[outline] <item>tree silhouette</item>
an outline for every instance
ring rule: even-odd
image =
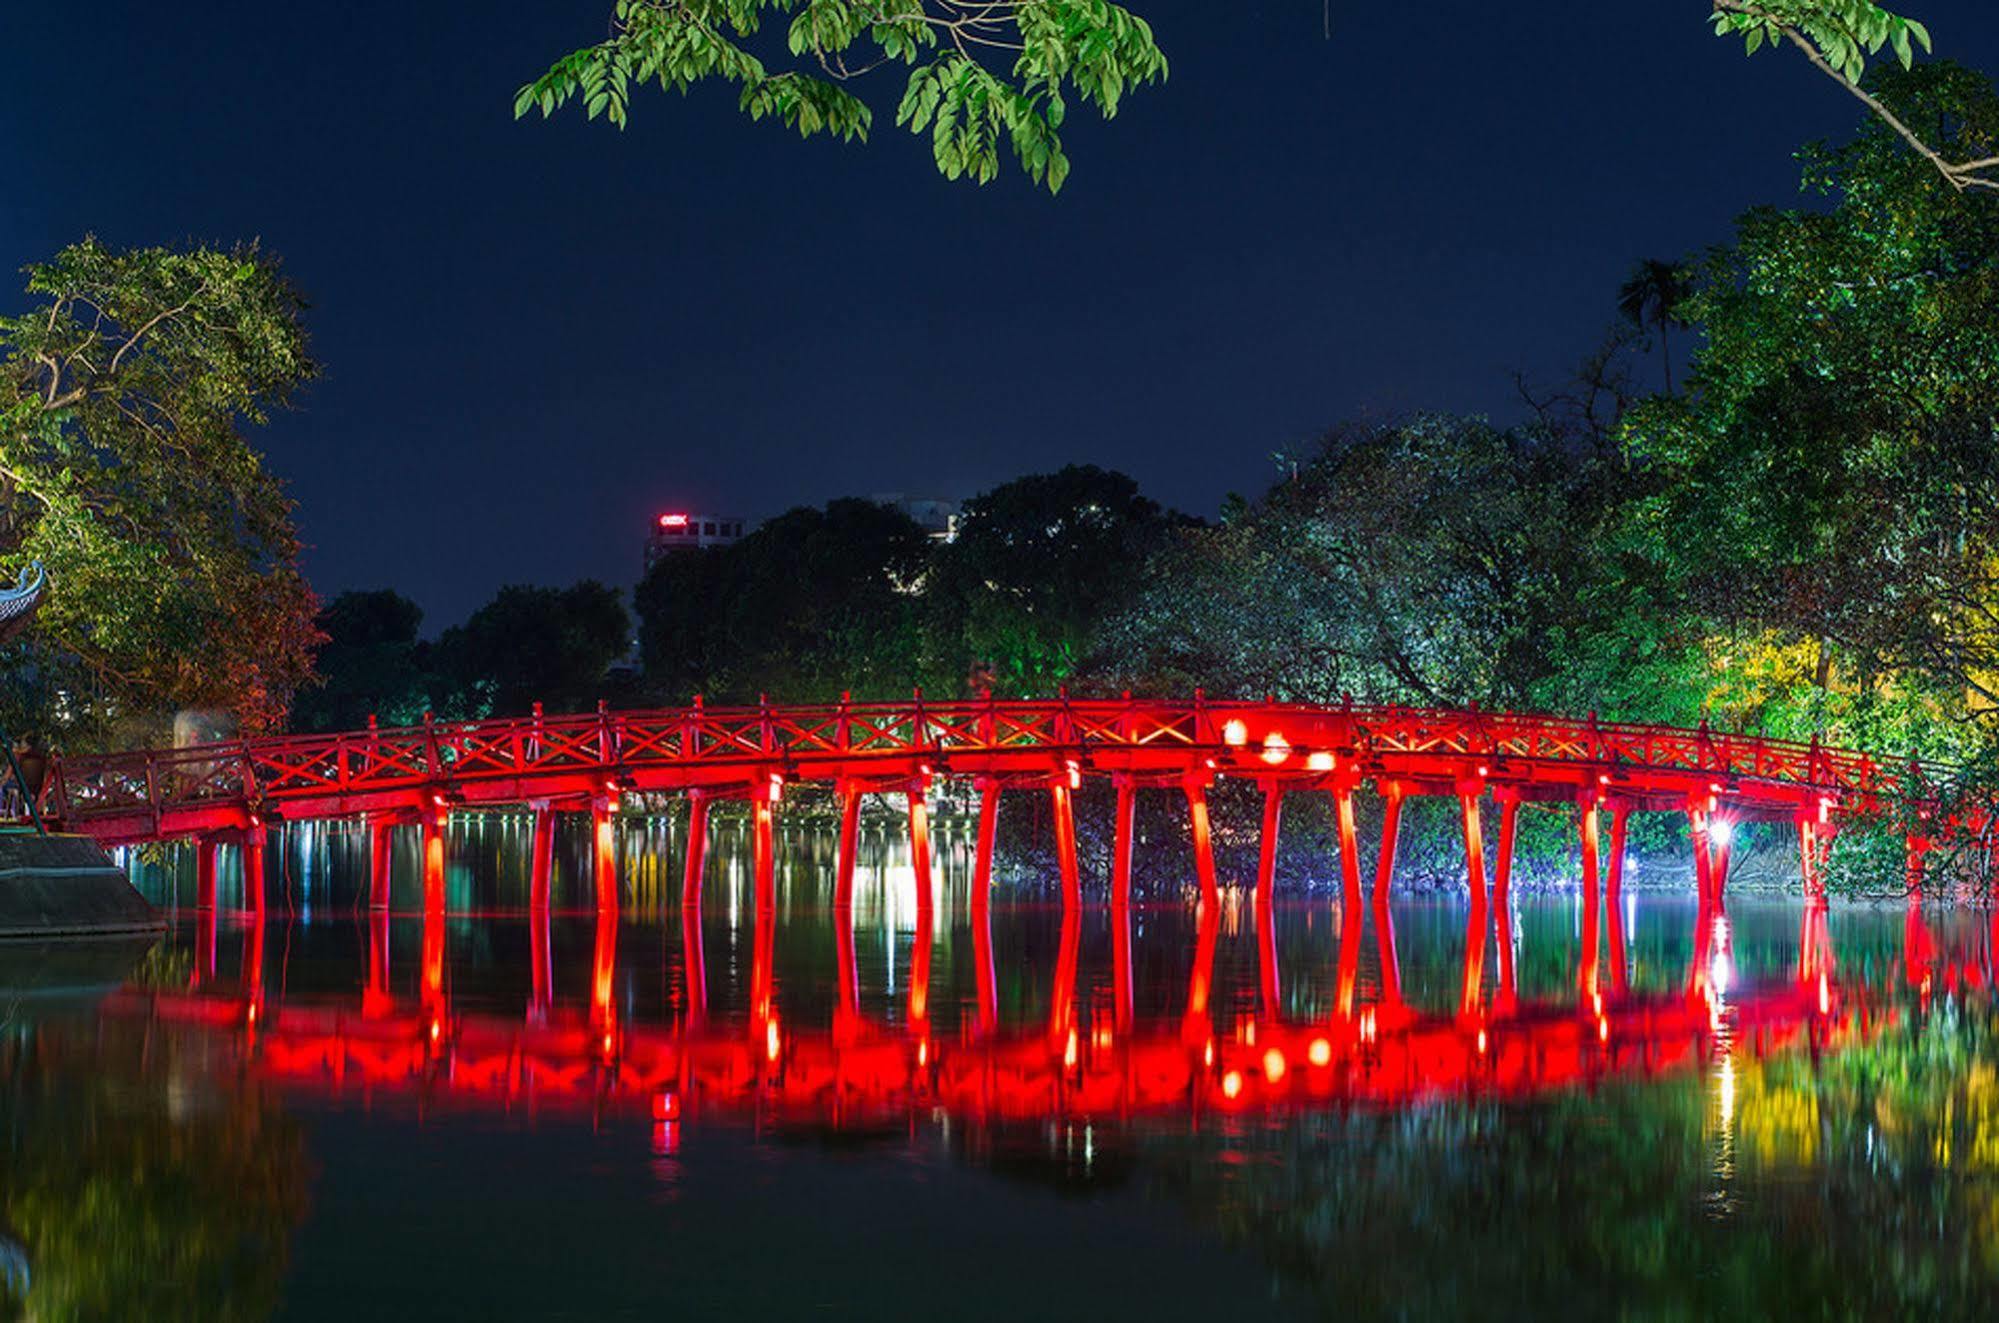
[[[1620,288],[1618,306],[1621,315],[1640,329],[1657,329],[1664,363],[1667,394],[1673,393],[1673,377],[1668,336],[1669,330],[1689,325],[1678,316],[1678,309],[1692,291],[1692,279],[1684,269],[1673,263],[1652,259],[1641,262]]]

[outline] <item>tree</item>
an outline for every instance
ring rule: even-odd
[[[616,591],[594,580],[584,580],[564,589],[512,585],[503,588],[463,624],[443,632],[433,654],[447,709],[469,715],[525,715],[539,702],[549,712],[586,711],[608,695],[608,672],[630,647],[631,620]]]
[[[1165,79],[1168,67],[1146,22],[1108,0],[752,0],[617,0],[607,40],[567,55],[517,94],[516,117],[538,108],[546,116],[576,97],[590,117],[625,124],[631,86],[652,81],[685,94],[698,80],[713,79],[737,85],[740,108],[754,119],[775,118],[801,134],[865,140],[873,124],[874,110],[848,89],[849,82],[885,64],[910,68],[895,120],[913,133],[930,133],[936,165],[947,177],[988,182],[998,174],[1002,134],[1028,177],[1058,192],[1070,171],[1060,132],[1072,98],[1113,118],[1128,88]],[[797,67],[774,73],[748,48],[767,19],[788,16],[786,44]]]
[[[805,137],[820,133],[866,140],[875,111],[847,88],[864,75],[889,64],[910,68],[894,121],[915,133],[930,133],[937,167],[948,177],[988,182],[998,174],[1002,133],[1028,177],[1058,192],[1070,170],[1059,136],[1071,96],[1113,118],[1127,89],[1164,80],[1168,65],[1145,20],[1109,0],[616,0],[606,40],[566,55],[515,95],[516,118],[539,108],[544,117],[579,99],[588,117],[625,125],[633,86],[653,82],[686,95],[695,83],[712,79],[737,86],[739,107],[753,119],[776,118]],[[1999,189],[1999,156],[1949,158],[1859,86],[1868,58],[1889,49],[1905,68],[1932,44],[1926,28],[1869,0],[1710,0],[1716,34],[1743,36],[1751,55],[1764,45],[1793,44],[1821,71],[1840,81],[1957,188]],[[766,20],[787,17],[785,45],[795,67],[773,73],[752,50]]]
[[[1147,563],[1188,520],[1140,494],[1136,481],[1121,473],[1075,464],[1052,474],[1032,475],[1006,483],[966,502],[955,541],[940,549],[928,590],[940,664],[991,667],[992,679],[1011,693],[1048,693],[1067,678],[1088,648],[1099,621],[1142,589]]]
[[[695,692],[723,701],[753,701],[766,692],[795,701],[830,700],[849,690],[857,697],[904,696],[931,677],[924,660],[921,591],[929,562],[929,542],[921,527],[899,510],[862,499],[841,499],[821,510],[801,507],[771,520],[732,546],[674,552],[659,559],[640,587],[636,597],[647,686],[661,700],[684,703]]]
[[[1672,329],[1684,329],[1687,324],[1680,316],[1681,306],[1691,291],[1692,283],[1684,271],[1673,263],[1653,259],[1641,262],[1620,288],[1618,302],[1619,314],[1642,332],[1648,325],[1657,331],[1663,360],[1665,388],[1669,395],[1674,390],[1669,334]]]
[[[1153,566],[1145,594],[1104,630],[1096,662],[1112,677],[1149,689],[1196,685],[1334,702],[1347,691],[1379,701],[1521,704],[1557,669],[1550,643],[1570,621],[1599,563],[1586,546],[1604,518],[1607,459],[1537,431],[1498,429],[1480,420],[1427,414],[1396,425],[1339,428],[1257,504],[1233,504],[1220,528],[1191,534]]]
[[[0,322],[0,559],[13,566],[43,560],[53,584],[23,661],[70,710],[94,718],[96,738],[107,738],[111,719],[152,726],[124,738],[157,733],[162,713],[186,706],[226,708],[253,731],[281,723],[293,691],[310,674],[314,601],[299,571],[291,502],[244,436],[315,374],[301,321],[304,304],[271,257],[255,247],[113,250],[88,237],[28,271],[29,311]],[[14,715],[33,723],[59,719],[59,710]]]
[[[1735,240],[1704,258],[1688,311],[1704,332],[1685,398],[1652,400],[1632,414],[1628,440],[1636,459],[1655,474],[1657,496],[1631,509],[1629,526],[1654,567],[1732,642],[1739,663],[1787,674],[1786,687],[1813,700],[1796,718],[1804,731],[1838,725],[1847,739],[1950,756],[1966,751],[1959,730],[1980,726],[1999,739],[1999,207],[1968,198],[1903,148],[1893,127],[1877,117],[1849,144],[1804,153],[1806,186],[1834,199],[1826,211],[1758,209],[1739,220]],[[1870,79],[1871,93],[1903,119],[1950,126],[1952,139],[1975,151],[1999,151],[1999,98],[1988,79],[1946,64],[1908,73],[1886,70]]]
[[[444,686],[430,668],[430,649],[418,638],[423,613],[416,603],[389,589],[341,593],[318,615],[317,626],[325,639],[316,659],[320,682],[301,691],[293,710],[293,727],[305,731],[340,731],[358,729],[374,718],[389,726],[415,724],[427,710],[468,717],[477,713],[451,711],[439,700]]]

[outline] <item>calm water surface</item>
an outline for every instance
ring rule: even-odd
[[[965,843],[946,830],[931,918],[893,834],[866,839],[851,926],[831,907],[832,839],[809,831],[784,838],[775,923],[757,925],[740,839],[721,833],[698,920],[682,920],[674,831],[628,823],[622,842],[623,913],[608,921],[583,908],[584,841],[563,841],[553,916],[528,915],[526,826],[495,816],[454,827],[444,916],[423,915],[414,853],[400,860],[394,913],[370,913],[358,833],[300,829],[285,840],[286,892],[257,924],[229,897],[212,927],[188,909],[190,864],[171,850],[133,856],[133,874],[176,924],[154,949],[4,953],[9,1023],[0,1053],[6,1270],[23,1316],[53,1319],[859,1317],[1982,1317],[1999,1304],[1999,1019],[1990,992],[1993,927],[1984,913],[1835,907],[1822,946],[1799,902],[1738,898],[1718,917],[1673,894],[1632,895],[1592,934],[1575,898],[1517,898],[1481,944],[1465,901],[1426,898],[1344,916],[1336,899],[1281,902],[1265,916],[1236,888],[1213,916],[1177,902],[1081,911],[1004,898],[974,913]],[[1578,967],[1592,943],[1604,959],[1592,989]]]

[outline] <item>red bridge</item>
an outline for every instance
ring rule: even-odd
[[[528,805],[536,810],[535,903],[546,904],[553,812],[590,812],[596,822],[598,903],[617,903],[610,817],[624,792],[680,792],[691,804],[685,902],[698,901],[708,804],[717,797],[751,801],[758,896],[767,894],[772,874],[772,816],[787,783],[829,783],[844,805],[837,894],[850,895],[860,795],[883,791],[907,794],[912,855],[919,877],[929,876],[928,788],[934,777],[970,777],[982,793],[976,892],[988,886],[997,798],[1004,789],[1035,789],[1051,795],[1065,900],[1079,898],[1071,793],[1088,777],[1107,777],[1118,787],[1112,897],[1129,898],[1134,794],[1143,786],[1183,792],[1191,816],[1196,872],[1204,898],[1216,893],[1205,790],[1220,775],[1254,780],[1266,794],[1259,894],[1270,894],[1282,798],[1288,792],[1327,792],[1336,802],[1345,895],[1360,894],[1353,793],[1370,785],[1386,804],[1380,876],[1392,872],[1402,801],[1411,794],[1453,795],[1460,803],[1474,898],[1484,899],[1486,867],[1480,805],[1489,795],[1501,814],[1493,891],[1502,899],[1509,884],[1517,809],[1523,800],[1577,803],[1588,895],[1619,890],[1627,815],[1644,809],[1687,815],[1702,895],[1719,894],[1728,870],[1728,823],[1771,820],[1797,826],[1804,886],[1818,895],[1823,852],[1838,816],[1932,796],[1948,769],[1879,761],[1866,753],[1719,732],[1479,711],[1233,701],[1085,700],[929,702],[919,695],[905,703],[684,709],[492,720],[257,740],[59,761],[43,795],[54,820],[109,843],[194,838],[204,898],[212,896],[215,844],[241,842],[247,874],[261,881],[266,823],[364,816],[375,831],[375,901],[387,904],[388,829],[414,822],[424,834],[427,881],[442,886],[442,825],[454,806]],[[1917,880],[1928,840],[1910,839],[1910,869]],[[1598,807],[1611,812],[1607,869],[1601,847]],[[262,885],[245,890],[261,905]]]

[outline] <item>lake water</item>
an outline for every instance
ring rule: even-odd
[[[1630,894],[1595,939],[1605,961],[1592,990],[1578,972],[1588,935],[1575,897],[1515,898],[1477,949],[1465,900],[1399,899],[1387,916],[1327,899],[1281,900],[1268,915],[1232,886],[1215,915],[1176,900],[1078,912],[1008,891],[979,913],[969,903],[967,842],[946,826],[929,920],[896,834],[868,833],[851,925],[831,907],[833,839],[810,830],[783,837],[775,920],[758,927],[740,836],[717,830],[699,922],[683,921],[675,831],[636,820],[623,828],[621,915],[582,910],[583,840],[561,842],[555,914],[527,913],[525,822],[468,816],[453,826],[444,914],[423,914],[413,851],[402,858],[392,914],[366,907],[364,844],[351,829],[294,830],[279,853],[287,883],[258,924],[227,888],[213,926],[189,909],[191,866],[174,850],[134,853],[129,866],[175,926],[152,950],[1,951],[9,1013],[0,1053],[6,1267],[25,1317],[52,1319],[1196,1318],[1979,1317],[1999,1303],[1999,1020],[1992,997],[1993,925],[1985,912],[1834,906],[1822,948],[1799,901],[1734,897],[1725,916],[1699,914],[1690,895]]]

